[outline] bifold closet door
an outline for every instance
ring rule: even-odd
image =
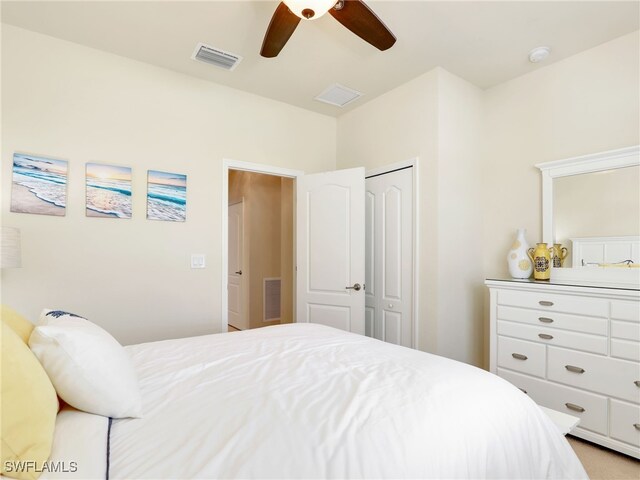
[[[413,174],[413,168],[407,168],[397,171],[367,178],[365,182],[366,196],[365,204],[366,218],[365,276],[366,280],[365,311],[365,331],[366,335],[395,344],[412,347],[413,339]]]

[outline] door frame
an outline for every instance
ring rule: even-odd
[[[419,321],[419,298],[418,294],[419,288],[419,227],[418,223],[419,217],[419,157],[415,157],[408,160],[398,162],[380,167],[369,169],[365,171],[365,179],[372,176],[390,173],[394,171],[412,167],[413,195],[413,216],[412,221],[413,237],[412,241],[413,267],[412,318],[412,340],[411,344],[412,348],[418,349]]]
[[[228,186],[229,178],[229,170],[237,170],[278,176],[296,179],[299,176],[304,175],[304,171],[290,169],[263,164],[253,163],[228,159],[223,159],[222,164],[222,234],[221,242],[222,246],[221,264],[222,268],[221,283],[221,318],[220,323],[221,333],[227,332],[228,326],[228,228],[228,222],[229,190]],[[294,240],[293,246],[294,264],[294,303],[295,301],[295,260],[296,256],[295,239]],[[294,216],[294,234],[295,236],[295,214]]]

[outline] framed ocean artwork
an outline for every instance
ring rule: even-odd
[[[132,214],[132,169],[128,167],[91,163],[86,163],[86,217],[131,218]]]
[[[26,213],[59,216],[65,216],[66,210],[68,162],[47,157],[18,153],[14,153],[13,159],[11,204],[9,211],[19,213]]]
[[[153,170],[148,170],[147,206],[147,218],[151,220],[158,220],[182,222],[186,220],[186,199],[187,179],[186,175],[165,172]]]

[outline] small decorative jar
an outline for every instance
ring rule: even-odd
[[[535,248],[529,248],[527,252],[533,264],[534,270],[534,279],[539,280],[550,280],[551,264],[551,252],[546,243],[537,243]]]
[[[507,258],[509,272],[512,277],[518,279],[526,279],[530,277],[533,270],[532,265],[527,253],[529,246],[525,238],[526,230],[520,227],[517,231],[517,236],[509,251]]]
[[[552,250],[552,268],[559,268],[563,267],[564,261],[567,257],[568,251],[566,247],[562,247],[562,244],[554,244]]]

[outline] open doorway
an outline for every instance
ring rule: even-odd
[[[228,169],[227,202],[228,207],[227,224],[228,239],[227,246],[227,289],[228,331],[244,330],[285,323],[293,323],[294,316],[294,179],[290,177],[231,168]]]

